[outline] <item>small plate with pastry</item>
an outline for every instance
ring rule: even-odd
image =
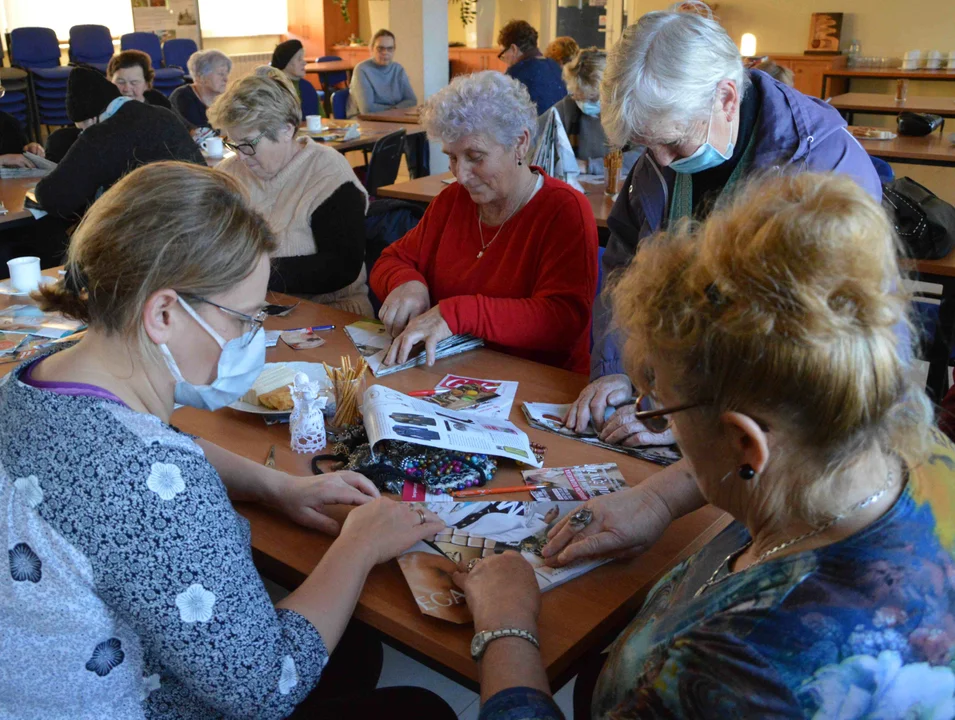
[[[305,373],[311,381],[323,381],[327,384],[331,395],[331,384],[322,363],[294,362],[286,363],[266,363],[262,371],[250,390],[241,398],[228,407],[243,412],[264,415],[273,415],[288,414],[293,408],[290,388],[297,372]]]

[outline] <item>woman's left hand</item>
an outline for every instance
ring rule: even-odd
[[[45,158],[45,151],[42,145],[32,142],[23,147],[23,152],[29,152],[42,158]]]
[[[339,522],[324,513],[325,507],[329,505],[363,505],[381,496],[379,491],[370,480],[358,473],[347,471],[328,473],[318,477],[304,477],[285,475],[278,483],[274,505],[299,524],[336,536],[340,533],[341,526]]]
[[[402,333],[395,338],[383,362],[384,366],[396,363],[404,363],[408,358],[414,346],[424,340],[427,356],[427,366],[434,365],[436,348],[439,342],[454,335],[442,315],[438,304],[430,309],[412,319]]]
[[[453,575],[454,582],[465,592],[468,606],[473,616],[475,630],[480,631],[516,627],[535,633],[541,606],[541,595],[533,568],[520,554],[514,551],[507,551],[502,554],[498,554],[479,560],[469,572],[461,569]]]

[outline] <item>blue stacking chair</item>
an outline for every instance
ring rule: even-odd
[[[33,123],[33,113],[29,86],[28,73],[22,69],[2,66],[5,59],[5,53],[1,43],[0,45],[0,82],[4,90],[4,95],[0,99],[0,111],[8,113],[16,119],[29,137],[33,140],[37,135]]]
[[[350,93],[349,89],[345,88],[345,89],[334,92],[331,97],[332,111],[333,118],[338,119],[347,119],[347,106]]]
[[[319,115],[319,94],[309,81],[303,78],[298,81],[303,118],[309,115]]]
[[[29,75],[31,100],[34,108],[34,122],[39,125],[56,126],[72,125],[66,113],[66,96],[68,79],[72,68],[60,66],[60,49],[55,33],[52,29],[39,27],[21,27],[11,31],[10,50],[11,60],[14,65],[28,71]]]
[[[165,41],[162,46],[162,51],[165,68],[179,68],[184,72],[188,73],[188,61],[191,56],[198,51],[197,44],[192,39],[184,38],[176,38]]]
[[[184,71],[178,68],[170,68],[164,67],[161,47],[159,37],[153,32],[134,32],[121,36],[121,50],[139,50],[149,55],[155,74],[153,84],[154,88],[167,96],[178,87],[184,84]]]
[[[69,54],[70,62],[74,64],[85,64],[105,73],[109,62],[115,52],[110,31],[105,25],[85,24],[70,27],[70,41]]]
[[[323,103],[326,96],[330,97],[335,86],[341,83],[347,83],[347,73],[344,71],[337,71],[333,72],[327,72],[319,73],[319,82],[322,89],[319,94],[323,101]],[[337,61],[341,61],[342,57],[332,55],[330,56],[322,56],[317,58],[316,62]]]

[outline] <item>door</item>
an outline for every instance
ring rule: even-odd
[[[602,49],[606,47],[607,17],[607,0],[559,0],[557,12],[557,36],[571,36],[581,48],[595,46]]]

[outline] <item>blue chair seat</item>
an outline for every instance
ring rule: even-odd
[[[68,80],[72,68],[68,67],[54,67],[52,68],[31,68],[31,72],[38,78],[44,80],[55,81],[62,82],[64,88]]]
[[[154,68],[155,76],[154,83],[171,82],[176,82],[181,84],[184,73],[180,68]]]

